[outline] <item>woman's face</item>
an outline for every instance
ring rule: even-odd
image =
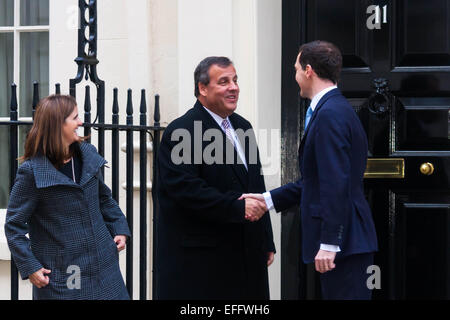
[[[71,145],[74,142],[79,141],[79,137],[77,133],[77,129],[84,123],[79,119],[78,113],[78,109],[76,105],[72,113],[66,118],[62,127],[62,136],[64,144],[67,146]]]

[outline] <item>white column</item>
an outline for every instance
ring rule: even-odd
[[[179,107],[178,112],[180,116],[187,110],[192,107],[195,102],[194,89],[194,71],[199,62],[204,58],[208,56],[227,56],[232,59],[233,48],[232,11],[232,0],[178,0],[178,56],[179,70],[178,74],[179,92]]]
[[[257,82],[256,106],[257,112],[257,130],[262,133],[261,129],[267,129],[267,143],[264,147],[261,140],[265,135],[260,135],[259,143],[267,191],[281,185],[281,160],[280,156],[281,150],[281,56],[281,48],[282,16],[281,12],[282,0],[257,0],[256,28],[257,32],[256,61],[256,73],[255,78]],[[269,269],[269,277],[271,289],[271,299],[281,299],[281,216],[272,211],[271,218],[277,254],[274,263]]]

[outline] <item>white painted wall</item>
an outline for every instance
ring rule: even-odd
[[[254,0],[258,4],[256,8],[256,52],[252,58],[256,58],[256,70],[255,74],[256,84],[256,106],[254,114],[256,114],[255,125],[260,134],[259,145],[267,191],[281,185],[281,159],[280,155],[281,149],[281,41],[281,0]],[[281,300],[281,216],[273,211],[271,213],[271,218],[277,252],[275,261],[269,269],[269,275],[272,299]],[[265,137],[262,130],[267,130]]]
[[[194,69],[203,58],[210,55],[222,55],[230,57],[236,66],[241,92],[237,111],[251,122],[257,134],[267,132],[269,138],[260,137],[259,142],[261,155],[269,154],[270,165],[264,168],[267,189],[280,185],[279,137],[275,144],[269,141],[270,135],[280,129],[281,101],[281,0],[133,0],[131,6],[129,1],[111,0],[98,1],[98,57],[100,61],[98,68],[99,77],[106,82],[106,122],[111,120],[112,88],[119,87],[120,122],[125,124],[126,89],[132,88],[135,108],[135,124],[139,118],[139,105],[140,89],[146,89],[150,124],[153,120],[153,95],[158,92],[161,96],[161,122],[164,126],[187,110],[195,103],[193,76]],[[74,78],[76,73],[77,33],[76,15],[78,0],[50,0],[50,88],[60,81],[62,93],[68,93],[69,78]],[[278,251],[275,261],[269,270],[271,299],[280,299],[280,242],[281,224],[279,215],[271,213],[276,247]],[[0,255],[0,299],[9,299],[9,260]],[[83,114],[84,81],[76,87],[80,114]],[[31,295],[28,283],[24,282],[29,288],[20,288],[21,299],[30,299]],[[138,287],[138,264],[136,259],[134,266],[134,287]],[[138,235],[138,202],[135,200],[135,231]],[[125,211],[125,193],[122,189],[119,200],[121,208]],[[125,252],[121,252],[121,269],[125,271]],[[106,143],[106,159],[110,160],[109,143]],[[135,258],[139,256],[137,240],[134,247]],[[120,162],[123,167],[126,161],[122,152]],[[106,181],[111,180],[108,168],[105,175]],[[92,101],[95,101],[95,89],[91,88]],[[135,166],[135,179],[138,180],[138,166]],[[151,298],[151,282],[147,290]],[[120,182],[126,182],[123,174]],[[149,239],[153,235],[149,227]],[[147,217],[151,222],[151,211]],[[151,269],[147,276],[151,280]],[[0,253],[2,249],[2,243],[0,238]],[[138,190],[134,197],[138,200]],[[96,141],[95,131],[92,140]],[[123,135],[121,142],[126,142]],[[125,173],[124,166],[120,171]],[[136,144],[139,136],[135,136]]]

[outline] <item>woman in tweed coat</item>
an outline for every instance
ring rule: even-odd
[[[5,232],[11,253],[23,279],[29,279],[33,284],[33,299],[130,299],[119,268],[118,251],[125,248],[126,238],[130,233],[126,220],[116,202],[112,199],[110,189],[103,183],[100,169],[106,162],[91,144],[82,142],[76,131],[83,124],[78,117],[78,111],[75,99],[69,96],[53,95],[41,100],[36,110],[34,123],[27,137],[23,164],[19,167],[8,205],[5,227]]]

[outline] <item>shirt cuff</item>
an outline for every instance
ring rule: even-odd
[[[339,246],[336,245],[322,244],[320,246],[321,251],[322,250],[333,252],[339,252],[341,251],[339,247]]]
[[[269,211],[270,210],[274,209],[274,207],[272,199],[270,192],[267,192],[263,193],[263,194],[266,205]]]

